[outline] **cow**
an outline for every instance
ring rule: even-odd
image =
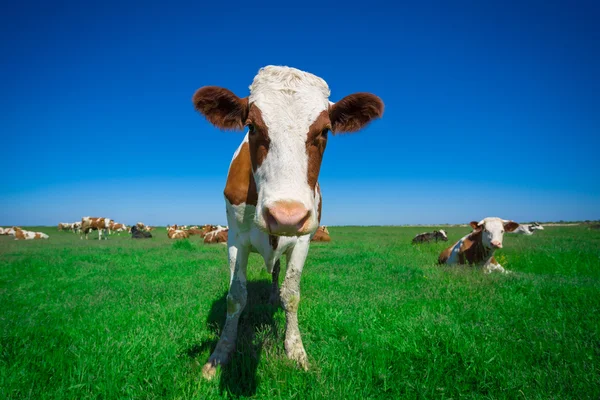
[[[218,366],[227,362],[234,349],[240,315],[247,303],[246,270],[249,252],[256,252],[262,255],[267,270],[273,277],[273,295],[281,298],[286,317],[285,351],[287,356],[305,370],[309,365],[299,329],[297,312],[300,298],[300,280],[312,235],[320,224],[322,201],[318,180],[322,159],[330,132],[336,134],[356,132],[383,115],[384,104],[380,98],[370,93],[357,93],[349,95],[334,103],[329,100],[330,89],[323,79],[312,74],[287,66],[268,66],[261,68],[251,84],[249,96],[240,98],[228,89],[214,86],[200,87],[191,98],[195,109],[220,130],[242,130],[246,126],[247,132],[233,156],[225,184],[224,195],[228,225],[231,233],[228,237],[228,260],[231,274],[226,321],[217,345],[202,371],[205,378],[214,378]],[[286,275],[280,291],[277,283],[280,267],[280,259],[285,253],[287,261]]]
[[[185,230],[177,229],[177,225],[173,225],[175,226],[170,227],[168,231],[168,237],[171,239],[180,239],[189,238],[189,235]]]
[[[511,232],[518,228],[519,224],[515,222],[494,217],[488,217],[478,222],[473,221],[469,224],[474,230],[462,238],[457,242],[443,251],[438,258],[438,263],[451,265],[456,264],[470,264],[478,266],[482,266],[485,273],[489,273],[496,271],[507,273],[507,271],[498,263],[494,257],[495,250],[503,247],[503,236],[505,232]]]
[[[110,232],[110,225],[112,220],[108,218],[91,217],[83,217],[81,223],[81,228],[82,232],[85,236],[86,240],[88,239],[88,233],[92,230],[97,230],[99,234],[99,240],[102,240],[102,233],[104,232],[106,241],[108,239],[108,235]],[[79,238],[83,239],[83,235]]]
[[[186,229],[186,232],[191,236],[197,235],[203,237],[204,233],[205,232],[201,229],[191,227],[193,228]]]
[[[58,227],[58,231],[67,230],[71,230],[72,228],[72,223],[59,223],[57,229]]]
[[[133,225],[130,230],[131,231],[132,239],[141,239],[152,238],[152,234],[139,229],[136,225]]]
[[[512,232],[516,234],[533,235],[533,233],[537,230],[544,230],[543,226],[536,222],[532,223],[534,224],[520,224],[518,228]]]
[[[110,228],[111,231],[116,232],[124,232],[128,231],[128,229],[126,225],[121,223],[116,223],[113,221],[111,221]]]
[[[414,237],[412,241],[413,244],[416,244],[433,241],[437,242],[440,240],[444,241],[448,241],[447,233],[443,230],[435,230],[432,232],[427,232],[419,234]]]
[[[329,232],[326,226],[320,226],[315,232],[311,239],[312,242],[330,242],[331,240]]]
[[[23,230],[20,228],[15,228],[14,231],[15,240],[30,240],[45,239],[49,239],[49,236],[47,234],[40,232],[35,232]]]
[[[219,226],[218,225],[217,229],[207,232],[204,237],[204,243],[209,244],[223,243],[227,243],[228,239],[228,233],[229,229],[225,227]]]
[[[16,227],[12,226],[14,227],[10,227],[4,228],[2,232],[0,232],[1,235],[15,235],[15,231],[21,228]]]

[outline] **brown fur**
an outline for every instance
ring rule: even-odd
[[[384,105],[380,98],[370,93],[355,93],[345,97],[333,105],[330,110],[330,117],[332,125],[332,132],[335,134],[347,132],[355,132],[360,130],[375,118],[379,118],[383,115]]]
[[[317,230],[311,241],[316,242],[330,242],[331,240],[329,233],[325,227],[321,226]]]
[[[202,236],[203,234],[203,230],[195,228],[189,228],[191,229],[187,229],[186,231],[190,236],[197,235]]]
[[[254,131],[249,133],[249,141],[251,161],[253,171],[256,171],[257,168],[261,166],[268,153],[270,142],[268,131],[268,128],[264,122],[260,109],[253,104],[250,108],[247,123],[245,124],[254,126]]]
[[[492,256],[494,251],[485,247],[482,242],[482,230],[480,226],[469,235],[468,235],[462,244],[459,251],[458,260],[459,264],[477,264],[487,260]],[[443,264],[447,262],[451,254],[453,248],[456,243],[454,243],[440,254],[438,261],[439,264]]]
[[[175,228],[171,228],[168,232],[168,237],[171,239],[182,239],[187,238],[190,236],[189,235],[186,231],[174,229]]]
[[[38,232],[36,232],[34,236],[34,239],[42,239],[41,234]]]
[[[109,228],[105,223],[105,218],[95,217],[90,217],[90,221],[89,222],[85,221],[82,217],[82,228],[83,232],[87,232],[90,230],[108,229]]]
[[[206,86],[197,90],[193,96],[192,100],[196,110],[205,116],[207,120],[217,127],[224,130],[241,130],[247,118],[248,108],[248,98],[240,98],[227,89],[214,86]]]
[[[328,112],[324,110],[311,125],[307,134],[306,147],[306,151],[308,159],[307,181],[311,189],[314,191],[318,178],[322,162],[322,158],[327,144],[327,131],[331,129],[331,124]]]
[[[15,228],[15,238],[19,240],[25,240],[26,238],[24,232],[19,228]]]
[[[243,203],[256,206],[257,202],[257,191],[253,176],[248,143],[244,143],[241,148],[239,153],[236,158],[232,161],[230,170],[228,175],[224,194],[228,201],[233,205],[238,205]]]
[[[322,196],[320,188],[320,184],[318,187],[317,185],[317,189],[319,196],[318,213],[318,221],[320,224],[321,219],[322,203]]]

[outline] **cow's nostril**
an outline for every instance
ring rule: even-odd
[[[266,222],[270,230],[275,233],[280,232],[292,233],[301,231],[307,221],[310,217],[310,212],[302,203],[296,202],[277,202],[266,209],[265,216]]]

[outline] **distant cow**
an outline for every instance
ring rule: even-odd
[[[81,226],[82,232],[88,240],[88,233],[92,230],[97,230],[99,233],[99,240],[103,239],[102,238],[102,233],[104,232],[106,240],[108,237],[110,226],[112,220],[108,218],[88,217],[83,217],[81,222]],[[83,239],[83,236],[80,237]]]
[[[326,226],[320,226],[315,232],[311,239],[312,242],[330,242],[331,238],[328,230]]]
[[[135,225],[131,227],[131,234],[133,239],[141,239],[152,238],[152,234],[139,229],[136,225]]]
[[[177,225],[168,228],[168,237],[171,239],[182,239],[187,238],[190,236],[189,235],[185,230],[177,229]]]
[[[220,226],[217,226],[217,229],[210,231],[204,235],[204,243],[209,244],[223,243],[226,244],[228,240],[228,234],[229,228]]]
[[[72,230],[73,226],[73,224],[71,223],[59,223],[57,229],[58,227],[58,231],[67,230]]]
[[[518,228],[512,232],[516,234],[533,235],[533,233],[537,230],[544,230],[543,226],[536,222],[532,223],[534,224],[520,224]]]
[[[427,232],[416,235],[411,242],[414,244],[429,242],[433,241],[437,242],[440,240],[444,241],[448,241],[447,233],[443,230],[435,230],[432,232]]]
[[[494,255],[495,250],[503,247],[503,238],[504,232],[511,232],[518,228],[519,224],[515,222],[494,217],[488,217],[478,223],[474,221],[470,223],[473,231],[445,250],[439,255],[438,264],[472,264],[483,267],[485,272],[489,273],[493,271],[498,271],[506,273],[505,269],[495,260]]]
[[[110,228],[111,231],[118,232],[123,232],[128,231],[128,229],[125,224],[120,223],[116,223],[113,221],[111,221]]]
[[[3,228],[0,227],[0,235],[14,235],[15,233],[15,227],[11,227]]]
[[[19,228],[15,228],[14,231],[15,240],[30,240],[45,239],[49,239],[49,236],[47,234],[40,232],[35,232],[23,230]]]

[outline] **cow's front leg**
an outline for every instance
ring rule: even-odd
[[[206,379],[212,379],[215,375],[217,366],[228,362],[231,354],[235,348],[239,318],[246,304],[247,299],[246,278],[246,270],[249,252],[249,248],[230,245],[228,250],[229,256],[229,262],[231,275],[229,292],[226,299],[227,303],[227,314],[225,323],[219,340],[216,347],[202,371],[203,375]]]
[[[308,251],[309,245],[308,241],[300,241],[287,253],[287,268],[285,278],[281,288],[281,299],[286,315],[286,325],[285,348],[288,358],[297,361],[302,368],[307,370],[309,366],[307,356],[302,341],[298,325],[298,319],[297,314],[300,298],[300,280],[304,264]]]
[[[280,299],[279,286],[280,263],[280,260],[277,260],[273,268],[272,277],[272,288],[269,300],[270,304],[275,305],[279,304]]]
[[[485,265],[484,267],[484,271],[487,275],[488,274],[495,271],[506,274],[510,273],[510,271],[505,270],[493,257],[492,260]]]

